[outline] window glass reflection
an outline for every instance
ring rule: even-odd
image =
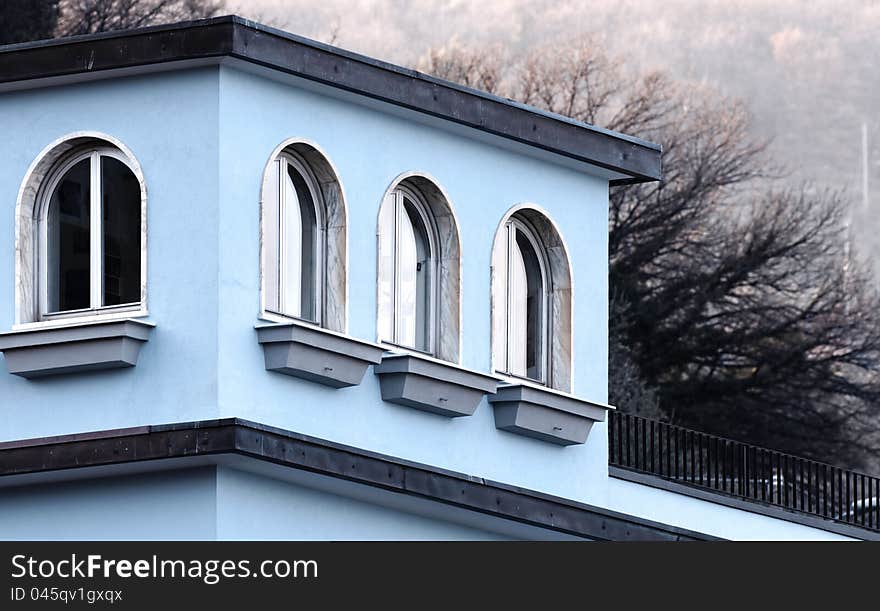
[[[137,178],[125,164],[115,158],[103,156],[101,160],[103,276],[102,305],[107,306],[140,302],[141,292],[141,199],[140,188]]]
[[[47,279],[47,306],[49,313],[90,308],[90,185],[91,167],[90,157],[80,161],[67,171],[57,184],[51,197],[48,210]]]

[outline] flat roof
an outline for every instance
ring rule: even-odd
[[[168,69],[171,62],[211,64],[233,58],[425,114],[554,153],[622,175],[610,181],[613,185],[654,181],[661,177],[660,146],[634,137],[607,130],[405,68],[330,46],[235,16],[223,17],[129,30],[0,46],[0,91],[65,82],[64,77],[109,78],[126,69],[149,67]]]

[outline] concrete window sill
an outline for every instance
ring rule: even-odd
[[[585,443],[593,423],[605,421],[606,413],[611,407],[583,400],[561,392],[527,385],[513,384],[499,386],[495,395],[490,397],[489,402],[494,406],[496,428],[518,434],[565,446]]]
[[[383,400],[450,417],[471,416],[485,395],[493,393],[499,381],[495,377],[465,369],[453,364],[411,354],[389,354],[384,355],[381,364],[374,366],[374,373],[379,376]]]
[[[0,334],[0,352],[4,353],[6,364],[10,373],[27,378],[36,378],[54,375],[130,367],[136,366],[142,344],[148,340],[155,325],[151,323],[130,319],[80,323],[17,331]]]
[[[335,388],[342,388],[359,385],[369,366],[380,362],[384,349],[374,344],[345,336],[322,328],[296,323],[284,323],[256,326],[258,341],[263,346],[266,369],[318,383]]]

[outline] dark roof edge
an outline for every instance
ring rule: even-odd
[[[87,73],[113,69],[215,57],[233,57],[451,121],[626,175],[614,183],[642,182],[660,179],[660,146],[643,140],[600,128],[405,68],[340,49],[235,16],[225,16],[209,19],[114,32],[0,46],[0,84]]]
[[[562,533],[598,540],[651,540],[655,541],[718,540],[712,536],[526,489],[372,452],[236,418],[129,428],[0,443],[0,478],[93,467],[102,467],[161,460],[234,454],[429,500],[488,515]]]

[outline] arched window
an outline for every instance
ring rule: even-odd
[[[534,231],[521,219],[512,216],[507,222],[495,247],[493,264],[496,270],[498,303],[496,312],[494,333],[495,341],[496,367],[500,372],[545,383],[548,357],[546,345],[548,305],[547,268],[543,253]]]
[[[379,340],[434,355],[437,342],[437,299],[438,289],[437,274],[438,260],[436,232],[428,205],[417,191],[400,184],[387,195],[380,212],[379,231]]]
[[[142,191],[140,182],[127,158],[118,149],[102,146],[76,150],[58,164],[43,187],[38,223],[40,248],[39,265],[39,319],[43,320],[80,314],[138,307],[142,299]]]
[[[421,174],[406,173],[395,180],[383,198],[378,221],[377,335],[379,342],[424,353],[443,360],[458,363],[460,354],[461,296],[460,278],[461,274],[460,243],[457,222],[448,197],[433,179]]]
[[[278,322],[294,319],[309,322],[334,331],[344,332],[346,327],[346,212],[342,189],[334,169],[324,154],[311,144],[296,140],[287,140],[275,150],[266,168],[263,181],[261,205],[261,317]]]
[[[290,152],[284,152],[277,157],[270,166],[267,178],[268,195],[271,205],[270,231],[267,237],[271,263],[266,285],[266,306],[268,311],[317,323],[322,323],[323,248],[324,238],[321,196],[317,181],[302,159]]]
[[[567,256],[558,233],[545,216],[533,209],[521,209],[508,216],[496,234],[492,257],[492,348],[494,368],[498,373],[515,378],[520,378],[564,390],[570,387],[571,351],[571,290]]]

